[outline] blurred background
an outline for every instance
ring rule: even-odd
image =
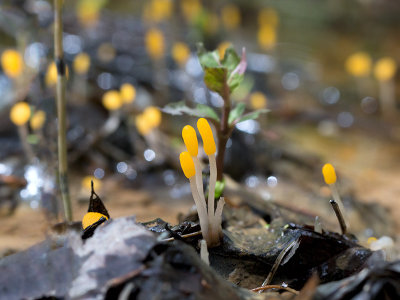
[[[160,217],[176,225],[178,215],[187,213],[193,204],[188,183],[180,170],[178,158],[182,149],[181,130],[185,124],[195,124],[195,117],[170,115],[161,111],[165,105],[183,100],[190,106],[200,103],[219,109],[223,103],[218,95],[206,89],[196,51],[196,44],[202,42],[208,50],[218,49],[221,58],[230,44],[239,52],[246,48],[248,65],[244,81],[231,97],[234,103],[244,102],[248,111],[263,108],[271,109],[269,113],[237,125],[227,146],[224,171],[234,181],[257,195],[261,200],[326,218],[327,227],[334,222],[328,201],[330,193],[321,176],[321,166],[327,162],[333,163],[338,173],[338,186],[355,224],[353,228],[361,239],[386,235],[396,238],[399,226],[400,208],[399,204],[400,148],[399,74],[397,67],[400,57],[399,46],[400,4],[393,1],[364,0],[354,1],[267,1],[151,0],[145,1],[69,0],[63,4],[63,43],[67,66],[68,156],[70,190],[75,220],[80,220],[87,210],[90,193],[90,180],[94,181],[97,194],[103,199],[112,217],[135,214],[140,222]],[[53,58],[53,2],[44,0],[3,0],[0,5],[0,256],[28,247],[48,235],[52,225],[64,220],[57,182],[57,133],[55,87],[57,73]]]

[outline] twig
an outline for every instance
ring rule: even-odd
[[[184,235],[179,236],[182,238],[187,238],[199,235],[203,232],[200,231],[195,232]],[[161,240],[163,242],[168,242],[173,241],[176,239],[172,237],[170,238],[169,238]]]
[[[268,285],[260,287],[259,287],[252,289],[251,290],[251,291],[256,292],[262,291],[270,289],[278,289],[285,290],[294,294],[297,295],[299,294],[299,291],[296,290],[289,287],[286,287],[278,285]]]
[[[65,217],[67,222],[72,222],[72,212],[69,192],[68,181],[67,147],[66,138],[66,114],[65,79],[66,68],[63,56],[63,48],[62,35],[63,31],[62,22],[62,4],[63,0],[54,0],[54,19],[55,17],[54,40],[55,61],[57,68],[57,80],[56,91],[57,105],[58,127],[58,149],[59,171],[59,178],[61,195],[63,202]]]
[[[347,227],[343,216],[338,204],[335,200],[330,200],[330,204],[331,204],[334,211],[338,220],[343,235],[346,234],[347,231]]]
[[[269,285],[269,284],[272,280],[278,268],[286,254],[298,243],[298,239],[295,239],[287,246],[281,252],[278,256],[273,265],[270,272],[267,277],[263,283],[261,287],[264,287]],[[260,289],[259,292],[260,293],[264,290]]]

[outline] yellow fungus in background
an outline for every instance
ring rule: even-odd
[[[230,30],[236,29],[240,24],[241,20],[240,10],[236,5],[232,4],[226,4],[222,9],[221,13],[221,17],[224,27]]]
[[[161,122],[162,118],[161,112],[158,108],[153,106],[149,106],[143,111],[143,115],[144,115],[147,122],[152,128],[155,128],[159,126]]]
[[[48,66],[45,78],[46,85],[50,87],[51,86],[55,85],[57,82],[57,76],[58,76],[57,72],[57,68],[55,63],[53,62]],[[69,69],[67,65],[66,67],[66,75],[67,79],[69,75]]]
[[[185,65],[190,56],[190,50],[188,46],[185,43],[181,42],[175,42],[172,48],[172,56],[176,63],[182,66]]]
[[[10,111],[10,118],[13,123],[18,126],[24,125],[29,120],[31,113],[30,106],[25,102],[19,102],[12,107]]]
[[[250,104],[252,109],[261,109],[266,107],[267,105],[267,99],[265,95],[263,93],[259,92],[255,92],[250,95]]]
[[[105,2],[106,1],[92,0],[80,0],[77,4],[76,10],[76,14],[79,21],[82,25],[88,27],[92,27],[96,25],[99,19],[100,13],[100,11]]]
[[[145,116],[142,114],[140,114],[136,116],[135,121],[135,125],[138,131],[141,135],[146,136],[152,129],[152,128],[148,123]]]
[[[196,157],[198,154],[198,142],[196,133],[195,129],[191,126],[189,125],[187,125],[183,128],[182,133],[182,137],[186,146],[187,149],[191,156],[192,156]]]
[[[203,146],[204,150],[207,155],[211,155],[215,153],[216,151],[216,146],[211,128],[208,122],[205,118],[200,118],[197,123],[197,127],[202,138],[203,142]]]
[[[265,25],[275,27],[275,28],[278,26],[279,22],[279,16],[276,10],[271,8],[265,8],[261,10],[258,15],[258,23],[260,27]]]
[[[195,174],[195,167],[194,162],[191,156],[188,152],[182,152],[180,155],[180,161],[181,167],[186,177],[189,178],[193,177]]]
[[[191,23],[195,21],[195,19],[200,13],[202,9],[202,6],[200,1],[198,0],[180,0],[181,4],[181,10],[183,15],[186,20],[186,21],[191,22]]]
[[[143,13],[143,17],[146,22],[153,22],[157,23],[168,19],[171,17],[172,11],[173,6],[171,5],[174,3],[170,0],[151,0],[153,1],[149,1],[149,3],[145,5]]]
[[[337,179],[336,177],[336,173],[334,167],[329,163],[328,163],[323,166],[322,171],[325,183],[327,184],[331,184],[335,183]]]
[[[75,72],[78,74],[82,75],[87,73],[90,66],[90,56],[86,53],[80,53],[74,57],[73,66]]]
[[[90,226],[100,220],[102,217],[108,220],[107,216],[104,215],[100,213],[94,212],[90,212],[86,213],[82,220],[82,228],[85,229],[89,226]]]
[[[44,111],[40,110],[37,110],[32,116],[30,120],[30,127],[34,130],[38,130],[42,128],[46,120],[46,114]]]
[[[364,77],[369,75],[371,70],[371,59],[369,55],[367,53],[363,52],[357,52],[348,57],[345,63],[345,67],[348,73],[354,76],[359,77]]]
[[[82,188],[86,191],[90,192],[91,190],[91,181],[93,181],[94,186],[96,189],[100,189],[101,187],[101,181],[95,177],[90,175],[88,175],[83,178],[81,182]]]
[[[163,35],[161,31],[155,28],[152,28],[146,32],[145,39],[145,43],[147,51],[150,57],[155,60],[159,60],[163,56],[164,52],[164,39]]]
[[[115,90],[109,90],[111,91],[107,91],[103,96],[102,101],[104,107],[108,110],[116,110],[120,108],[122,106],[123,102],[122,100],[119,92]]]
[[[389,57],[385,57],[380,59],[376,62],[374,69],[374,75],[378,81],[387,81],[391,79],[395,74],[397,70],[397,65],[395,60]]]
[[[136,90],[134,86],[132,84],[128,83],[124,83],[120,88],[120,94],[123,102],[126,103],[130,103],[134,101],[136,96]]]
[[[368,245],[370,245],[372,243],[377,241],[377,238],[375,237],[369,237],[367,240]]]
[[[108,43],[102,43],[97,50],[97,56],[101,62],[106,63],[110,62],[114,59],[116,55],[116,51],[112,44]]]
[[[262,25],[259,29],[257,35],[257,39],[259,44],[262,49],[267,50],[268,50],[275,46],[276,42],[276,30],[274,26],[268,25]]]
[[[1,56],[1,62],[2,68],[4,72],[8,77],[13,78],[17,78],[22,73],[24,64],[23,59],[20,53],[15,50],[9,49],[3,52]]]
[[[217,48],[219,55],[220,60],[222,60],[224,58],[226,50],[233,44],[229,43],[231,42],[225,41],[219,44]]]

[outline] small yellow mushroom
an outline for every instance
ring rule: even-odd
[[[258,22],[259,26],[269,25],[275,27],[279,24],[279,16],[276,10],[275,10],[271,8],[265,8],[261,10],[258,15]]]
[[[182,152],[180,155],[180,161],[181,167],[185,175],[188,179],[192,178],[195,174],[195,166],[192,158],[189,152]]]
[[[97,212],[89,212],[87,213],[86,213],[82,220],[82,228],[85,229],[90,226],[99,221],[102,218],[106,218],[104,219],[108,220],[107,216]]]
[[[16,78],[22,73],[24,62],[23,64],[23,59],[20,53],[15,50],[11,49],[8,49],[3,52],[1,56],[1,63],[4,73],[11,78]]]
[[[395,60],[389,57],[385,57],[380,59],[376,62],[374,69],[374,74],[377,80],[382,81],[387,81],[391,79],[395,75],[397,68],[397,66]]]
[[[12,122],[18,126],[21,126],[25,124],[29,119],[31,115],[31,110],[29,105],[25,102],[19,102],[12,107],[10,111],[10,118]]]
[[[232,30],[237,28],[240,24],[241,20],[240,9],[234,4],[226,4],[222,9],[221,14],[221,18],[225,28],[229,29],[227,30]]]
[[[143,114],[148,124],[152,129],[157,127],[160,125],[162,118],[161,112],[157,107],[153,106],[148,106],[143,112]]]
[[[267,103],[267,99],[263,93],[259,92],[255,92],[250,95],[250,104],[252,109],[261,109],[266,107]]]
[[[83,75],[87,73],[89,69],[90,65],[90,56],[86,53],[80,53],[74,57],[73,66],[75,72],[78,74]]]
[[[187,125],[183,128],[182,133],[182,137],[186,146],[187,149],[191,156],[196,157],[197,157],[198,153],[198,142],[196,133],[195,129],[191,126],[190,125]]]
[[[128,83],[124,83],[120,88],[120,94],[122,99],[124,103],[130,103],[134,101],[136,96],[136,90],[134,86],[132,84]]]
[[[138,131],[141,135],[145,136],[151,132],[152,128],[148,123],[145,116],[142,114],[140,114],[136,116],[135,121],[135,125]]]
[[[42,128],[46,120],[46,114],[44,111],[40,110],[37,110],[32,116],[30,120],[30,127],[34,130],[38,130]]]
[[[190,50],[188,46],[184,43],[182,42],[177,42],[173,45],[172,50],[172,56],[175,62],[181,66],[184,66],[189,58],[190,56]]]
[[[197,123],[197,127],[199,131],[203,141],[203,145],[205,153],[210,156],[216,152],[216,146],[211,128],[208,122],[205,118],[200,118]]]
[[[111,111],[119,109],[122,106],[123,102],[122,100],[119,92],[115,90],[109,90],[111,91],[107,91],[103,96],[102,101],[103,105],[106,109]]]
[[[326,184],[330,185],[335,183],[337,179],[334,167],[329,163],[328,163],[324,165],[322,169],[323,176]]]
[[[348,73],[356,77],[364,77],[369,75],[370,74],[371,66],[371,60],[370,55],[364,52],[356,52],[347,58],[346,63],[345,61],[345,66]]]
[[[186,21],[193,23],[195,21],[195,17],[201,13],[202,7],[201,2],[198,0],[181,0],[181,7],[182,13]]]
[[[265,24],[267,25],[262,25],[259,29],[257,33],[257,39],[259,44],[262,49],[267,50],[268,50],[274,47],[276,43],[277,37],[276,32],[276,28],[269,24]]]
[[[157,60],[161,59],[164,53],[165,44],[164,39],[164,37],[161,31],[155,28],[153,28],[146,32],[145,39],[145,43],[147,51],[149,55],[152,59]]]

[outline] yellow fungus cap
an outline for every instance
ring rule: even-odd
[[[201,2],[198,0],[181,0],[181,8],[184,18],[189,22],[193,22],[195,21],[195,17],[201,12],[202,8]]]
[[[231,43],[227,41],[224,41],[219,44],[217,48],[219,55],[220,60],[222,60],[224,58],[226,50],[231,46]]]
[[[161,122],[162,118],[161,112],[157,107],[153,106],[148,106],[143,112],[144,118],[145,116],[146,121],[151,128],[155,128],[159,126]]]
[[[192,158],[189,152],[182,152],[180,155],[180,161],[181,167],[186,177],[189,178],[193,177],[195,174],[195,166]]]
[[[279,22],[279,16],[276,10],[271,8],[263,8],[258,15],[258,22],[259,26],[269,25],[276,28]]]
[[[276,42],[276,29],[275,27],[268,24],[266,25],[262,25],[259,29],[257,35],[257,39],[259,44],[262,49],[267,50],[268,50],[275,46]]]
[[[204,150],[207,155],[211,155],[215,153],[216,151],[216,146],[211,128],[208,122],[205,118],[200,118],[197,123],[197,127],[199,131],[203,141],[203,144]]]
[[[82,228],[85,229],[89,226],[93,225],[95,223],[101,219],[102,217],[108,220],[107,216],[104,215],[100,213],[94,212],[89,212],[87,213],[86,213],[82,220]]]
[[[145,43],[147,51],[150,57],[155,60],[158,60],[163,56],[164,52],[164,38],[162,32],[159,30],[154,28],[147,31],[145,37]]]
[[[266,107],[267,103],[267,99],[263,93],[259,92],[255,92],[250,95],[250,104],[252,109],[261,109]]]
[[[19,102],[12,107],[10,111],[10,118],[13,123],[18,126],[24,125],[29,119],[31,115],[31,110],[29,105],[25,102]]]
[[[196,157],[198,154],[198,142],[196,133],[195,129],[191,126],[190,125],[187,125],[183,128],[182,133],[182,137],[184,141],[186,147],[191,156],[192,156]]]
[[[102,62],[107,63],[111,62],[115,57],[116,55],[116,51],[112,44],[108,43],[102,43],[97,50],[97,56]]]
[[[92,27],[96,25],[99,19],[100,13],[100,11],[105,2],[106,1],[90,0],[80,0],[77,5],[76,10],[76,14],[80,23],[86,27]]]
[[[119,109],[122,105],[123,103],[119,92],[115,90],[109,90],[111,91],[107,91],[103,96],[102,101],[104,107],[108,110],[115,110]]]
[[[46,85],[48,86],[52,86],[56,84],[57,80],[57,76],[58,76],[57,72],[57,68],[55,63],[53,62],[48,66],[45,78]],[[67,65],[66,67],[66,75],[67,79],[69,75],[69,69]]]
[[[12,49],[8,49],[3,52],[1,56],[1,62],[2,68],[5,74],[8,76],[12,78],[16,78],[22,73],[24,64],[23,61],[21,54],[15,50]]]
[[[172,8],[173,1],[169,0],[152,0],[144,6],[143,17],[143,19],[147,22],[153,22],[157,23],[166,20],[170,18],[172,13]]]
[[[128,83],[124,83],[120,88],[120,95],[124,103],[130,103],[134,101],[136,96],[136,90],[134,86],[132,84]]]
[[[83,75],[87,73],[89,69],[90,65],[90,56],[86,53],[80,53],[74,57],[73,66],[75,72],[81,75]]]
[[[136,116],[135,120],[135,124],[137,129],[140,134],[144,136],[148,134],[152,129],[152,128],[148,123],[145,116],[142,114],[140,114]]]
[[[375,237],[369,237],[367,240],[368,245],[370,245],[372,243],[377,241],[377,238]]]
[[[397,66],[395,60],[389,57],[385,57],[378,60],[375,65],[374,70],[374,75],[378,81],[386,81],[391,79],[395,75],[397,68]]]
[[[234,4],[228,4],[224,6],[223,7],[221,13],[221,18],[225,28],[231,30],[235,29],[240,25],[241,17],[239,8]]]
[[[337,179],[336,176],[335,170],[333,166],[329,163],[328,163],[324,165],[322,169],[322,173],[326,184],[331,184],[335,183]]]
[[[184,43],[180,42],[177,42],[173,45],[172,50],[172,56],[176,63],[182,66],[185,64],[190,56],[190,50],[188,46]]]
[[[94,186],[98,188],[99,190],[101,187],[101,181],[97,178],[93,176],[89,175],[83,178],[81,182],[82,188],[86,191],[91,191],[91,181],[93,181]]]
[[[367,53],[363,52],[357,52],[348,57],[345,64],[346,69],[348,73],[354,76],[359,77],[364,77],[368,75],[369,75],[371,68],[371,59],[369,55]]]
[[[32,116],[30,120],[30,127],[34,130],[38,130],[42,128],[46,120],[46,114],[44,111],[40,110],[37,110]]]

